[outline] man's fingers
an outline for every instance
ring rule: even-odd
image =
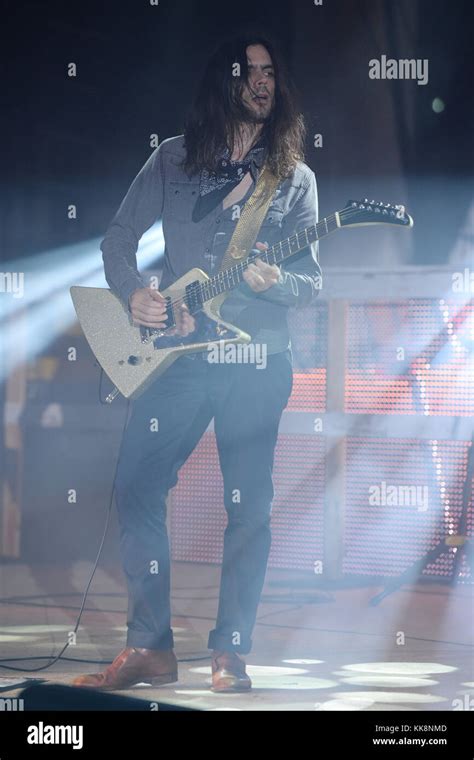
[[[166,309],[163,309],[158,306],[154,307],[153,306],[137,304],[133,306],[132,310],[132,314],[150,318],[166,318]]]
[[[146,294],[144,294],[144,297],[137,298],[131,303],[132,309],[137,309],[143,312],[144,311],[156,314],[157,313],[166,313],[166,303],[162,300],[157,300],[153,299]]]
[[[146,309],[135,308],[131,311],[133,319],[140,319],[148,321],[163,322],[167,322],[166,316],[166,312],[160,311],[154,311]]]
[[[176,325],[173,329],[167,328],[167,315],[166,300],[163,295],[156,290],[151,288],[144,288],[139,290],[137,294],[131,301],[131,313],[134,324],[156,329],[167,329],[167,334],[172,335],[177,333],[181,335],[187,335],[195,330],[195,321],[186,304],[182,303],[179,309],[175,313]]]
[[[249,275],[253,278],[256,278],[257,280],[261,280],[265,283],[265,279],[263,276],[263,272],[259,271],[259,268],[254,264],[250,264],[248,267],[247,271]]]
[[[187,335],[193,332],[195,328],[194,322],[191,317],[191,319],[187,320],[183,326],[186,335]]]
[[[250,266],[245,273],[244,278],[249,286],[255,289],[260,288],[265,286],[265,279],[256,271],[250,271]]]
[[[142,310],[147,309],[154,311],[166,311],[166,305],[164,301],[160,300],[156,300],[146,296],[142,299],[136,299],[132,304],[132,305]]]
[[[189,312],[189,310],[186,304],[182,304],[178,312],[177,319],[179,333],[184,336],[185,336],[194,331],[195,327],[195,320]]]
[[[255,259],[255,264],[249,265],[254,267],[252,271],[256,272],[263,277],[266,283],[271,285],[275,284],[279,281],[280,277],[280,271],[278,267],[273,264],[271,265],[264,262],[259,259]]]
[[[148,288],[147,291],[150,297],[155,301],[163,302],[164,303],[166,299],[165,298],[158,290],[152,288]]]
[[[166,302],[164,296],[155,289],[149,287],[146,287],[135,290],[130,299],[130,310],[133,323],[137,325],[142,325],[151,328],[160,329],[166,328],[167,316]]]
[[[149,303],[145,305],[135,303],[132,307],[131,312],[133,320],[138,322],[147,326],[160,327],[166,326],[167,318],[166,311],[157,304],[153,305]]]
[[[256,292],[261,292],[268,289],[279,281],[280,271],[276,265],[270,265],[257,259],[254,262],[250,263],[244,273],[244,279],[251,288]]]
[[[266,275],[278,275],[275,269],[275,265],[271,265],[256,258],[255,263],[256,269],[261,271],[259,272]]]

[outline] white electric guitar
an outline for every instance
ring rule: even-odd
[[[270,264],[279,264],[314,242],[341,228],[377,224],[387,224],[409,228],[413,226],[413,220],[405,211],[403,206],[364,201],[349,201],[345,208],[270,247],[264,252],[253,252],[246,258],[227,269],[212,276],[197,268],[193,268],[162,292],[167,304],[167,326],[162,329],[153,329],[133,324],[131,316],[119,298],[108,289],[74,286],[70,290],[75,309],[84,334],[97,360],[115,387],[106,399],[109,403],[120,393],[127,398],[136,398],[182,354],[205,350],[215,342],[232,343],[250,343],[251,336],[237,327],[224,321],[220,314],[220,307],[230,291],[243,282],[243,274],[250,263],[257,257]],[[185,338],[174,333],[176,309],[184,303],[196,320],[197,329]]]

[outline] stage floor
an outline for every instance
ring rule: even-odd
[[[213,694],[210,690],[210,662],[206,638],[215,621],[220,567],[182,562],[173,564],[172,586],[173,624],[179,667],[179,683],[157,688],[142,685],[118,694],[206,710],[282,710],[449,711],[457,709],[474,709],[473,589],[466,585],[436,585],[424,583],[397,591],[376,607],[369,606],[369,599],[382,590],[380,586],[322,589],[312,577],[293,571],[269,570],[253,638],[253,652],[245,657],[254,687],[250,694]],[[75,624],[79,607],[93,565],[79,561],[68,566],[41,564],[31,566],[13,562],[0,565],[0,658],[51,656],[60,652]],[[98,567],[75,643],[64,654],[69,658],[111,661],[125,645],[126,605],[125,584],[119,567]],[[0,666],[0,680],[23,676],[40,677],[52,683],[69,684],[75,674],[94,672],[106,666],[61,660],[49,669],[34,674],[33,669],[46,661],[8,663],[32,670],[22,674]],[[17,697],[25,686],[0,691],[1,698]]]

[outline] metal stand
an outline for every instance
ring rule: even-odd
[[[474,550],[472,539],[466,535],[467,525],[467,514],[474,470],[474,436],[473,434],[469,447],[466,476],[463,487],[462,511],[457,534],[445,536],[443,540],[435,547],[427,552],[423,557],[408,568],[400,575],[387,582],[383,591],[369,601],[370,606],[376,606],[386,597],[398,589],[405,583],[417,580],[427,565],[433,563],[448,549],[453,547],[457,549],[454,564],[451,582],[456,579],[463,553],[473,573],[474,566]]]

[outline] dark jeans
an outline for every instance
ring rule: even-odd
[[[127,646],[161,649],[173,648],[173,636],[170,624],[170,556],[166,522],[166,495],[176,483],[178,470],[194,449],[213,417],[220,464],[224,483],[224,502],[228,520],[224,536],[224,547],[218,613],[215,629],[210,632],[208,644],[210,649],[248,653],[252,644],[251,637],[264,580],[271,542],[270,519],[273,495],[272,470],[279,423],[292,388],[292,372],[290,352],[268,355],[266,369],[253,364],[210,364],[198,354],[181,357],[140,397],[133,403],[131,416],[122,441],[116,483],[116,498],[121,535],[120,548],[129,596]]]

